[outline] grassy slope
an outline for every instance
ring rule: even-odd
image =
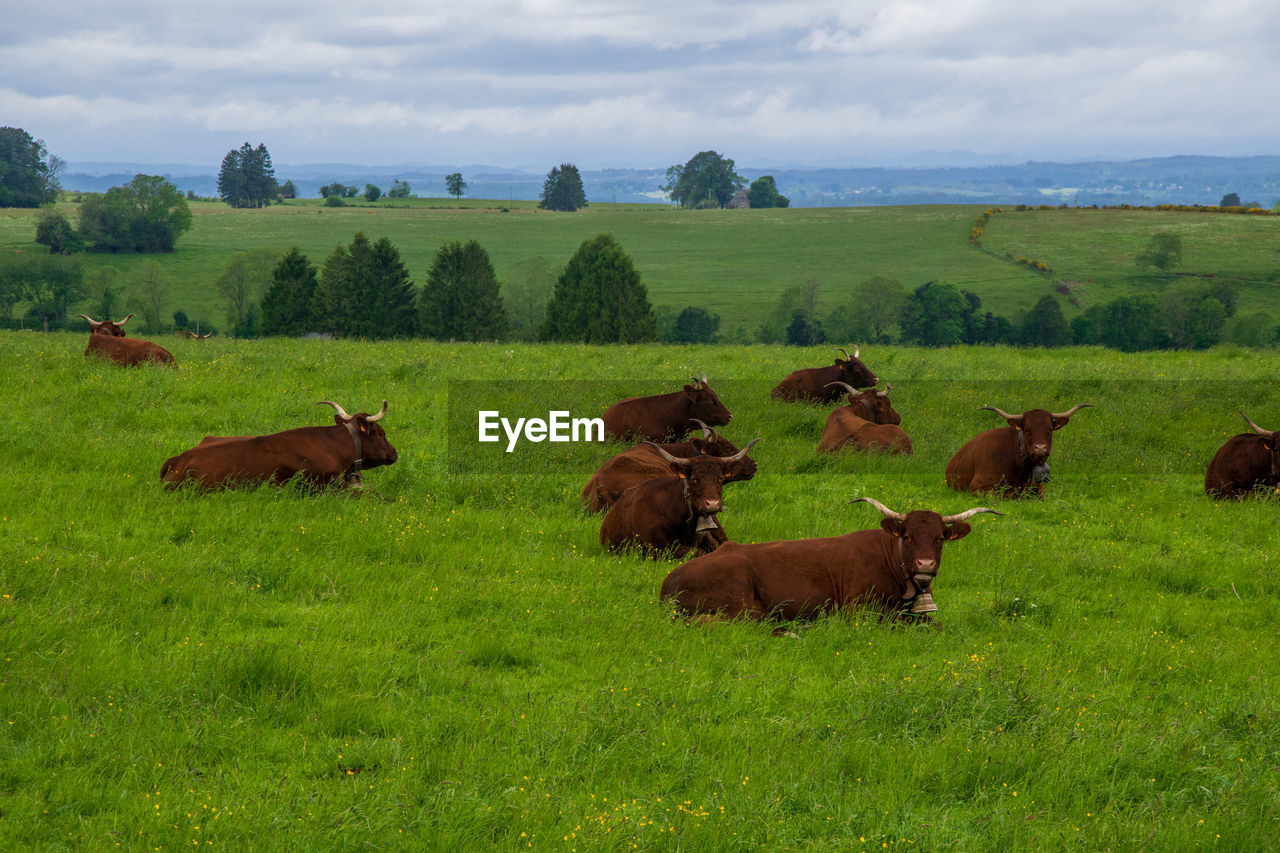
[[[16,416],[0,439],[0,652],[0,840],[7,848],[220,847],[500,849],[1060,849],[1266,849],[1274,837],[1280,752],[1279,668],[1266,629],[1277,604],[1273,501],[1216,505],[1199,492],[1204,462],[1239,425],[1240,408],[1267,427],[1280,423],[1273,382],[1280,356],[1224,349],[1194,355],[872,348],[863,355],[891,383],[917,457],[814,457],[823,411],[770,402],[767,388],[793,367],[828,359],[823,349],[495,347],[405,343],[169,341],[183,368],[125,371],[81,360],[83,335],[0,334],[0,399]],[[755,624],[686,625],[655,600],[666,565],[601,553],[595,520],[576,506],[587,469],[511,476],[501,461],[483,476],[450,477],[444,418],[450,379],[555,377],[660,390],[704,369],[735,413],[731,437],[761,436],[758,478],[727,491],[726,527],[743,542],[874,527],[875,511],[845,501],[869,493],[896,508],[962,509],[982,501],[1007,513],[976,518],[971,536],[947,547],[936,591],[943,629],[901,629],[856,615],[819,621],[786,640]],[[210,495],[159,489],[159,462],[208,433],[266,431],[326,421],[319,398],[370,409],[384,396],[400,463],[367,475],[374,494],[359,498],[272,488]],[[1047,499],[1018,503],[949,493],[939,472],[951,450],[994,419],[977,405],[1062,407],[1092,401],[1056,438]],[[527,415],[557,402],[530,396]]]
[[[1222,274],[1246,279],[1241,308],[1266,307],[1280,317],[1280,295],[1275,284],[1280,270],[1280,218],[1088,210],[1006,212],[989,223],[982,252],[971,248],[966,239],[980,206],[927,206],[739,211],[680,211],[664,206],[595,204],[575,214],[554,214],[517,204],[502,214],[498,202],[470,202],[466,209],[441,200],[419,200],[407,206],[322,207],[314,200],[253,211],[233,211],[220,203],[194,203],[195,227],[169,256],[85,256],[89,265],[112,263],[127,274],[149,259],[163,264],[173,283],[167,314],[177,309],[222,326],[224,313],[213,283],[233,253],[266,246],[283,251],[296,244],[319,266],[337,244],[347,244],[360,229],[373,239],[386,236],[398,247],[415,281],[423,281],[437,250],[445,241],[477,239],[489,254],[501,279],[515,263],[536,255],[564,264],[584,239],[609,231],[633,257],[655,304],[677,308],[698,303],[721,315],[725,333],[742,326],[753,334],[781,291],[812,278],[820,281],[822,309],[834,307],[850,287],[876,274],[896,277],[912,288],[932,279],[948,280],[983,297],[986,308],[1014,318],[1051,290],[1058,277],[1085,281],[1088,299],[1109,298],[1128,288],[1160,288],[1166,283],[1140,274],[1132,259],[1155,230],[1174,229],[1183,235],[1187,255],[1180,271]],[[33,212],[0,209],[0,245],[35,250]],[[1052,278],[1005,260],[1005,250],[1051,264]]]

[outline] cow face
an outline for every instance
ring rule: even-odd
[[[873,423],[882,424],[901,425],[901,418],[890,402],[887,390],[882,392],[871,389],[855,396],[851,394],[849,403],[860,416]]]
[[[879,378],[867,368],[857,357],[858,351],[855,347],[855,355],[844,359],[835,359],[835,365],[840,371],[839,380],[856,388],[864,388],[876,385]]]
[[[361,464],[363,468],[371,468],[392,464],[398,460],[398,453],[386,438],[385,433],[379,422],[387,414],[387,401],[384,400],[380,412],[374,416],[364,412],[353,415],[347,414],[339,404],[325,400],[316,404],[333,406],[335,413],[335,423],[355,431],[358,437],[357,448],[361,455]]]
[[[912,601],[911,612],[916,613],[932,612],[937,609],[931,595],[931,585],[939,570],[943,543],[963,538],[971,532],[971,525],[962,520],[948,523],[937,512],[916,510],[906,513],[903,518],[885,517],[881,523],[882,528],[898,541],[902,567],[907,574],[908,588],[904,597]]]
[[[1066,425],[1075,411],[1093,404],[1080,404],[1065,412],[1053,413],[1040,409],[1029,410],[1020,415],[1011,415],[994,407],[986,406],[980,408],[994,411],[1005,419],[1007,423],[1017,431],[1020,445],[1027,459],[1034,468],[1045,471],[1047,477],[1047,461],[1052,445],[1052,433]]]
[[[371,421],[367,412],[352,416],[352,423],[360,434],[362,455],[362,467],[367,469],[395,463],[398,458],[398,453],[388,440],[381,424]],[[341,419],[335,416],[335,420],[341,423]]]
[[[707,439],[693,438],[692,442],[700,454],[716,457],[730,457],[735,455],[740,451],[733,443],[712,432],[711,438]],[[727,474],[725,478],[725,482],[750,480],[757,472],[759,463],[747,456],[741,459],[735,473]]]
[[[672,471],[684,479],[688,490],[690,507],[698,516],[709,516],[717,514],[723,509],[722,488],[731,468],[735,471],[741,462],[726,464],[718,457],[701,455],[682,460],[677,464],[671,464]]]
[[[732,420],[732,415],[709,386],[704,378],[695,384],[684,385],[683,392],[688,402],[688,418],[697,419],[713,426],[720,426],[728,424]]]

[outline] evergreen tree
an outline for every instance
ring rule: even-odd
[[[577,167],[566,163],[552,169],[545,180],[539,207],[553,211],[572,212],[587,206],[583,184]]]
[[[272,271],[269,286],[261,301],[261,319],[259,330],[264,335],[301,336],[312,329],[312,304],[317,285],[317,270],[296,246],[279,260]]]
[[[372,245],[363,233],[357,233],[349,247],[337,246],[326,261],[321,273],[314,301],[319,326],[337,336],[377,339],[412,335],[416,325],[413,285],[396,249],[385,237]]]
[[[654,340],[656,331],[656,321],[643,284],[630,256],[606,233],[584,242],[568,263],[557,283],[540,335],[541,340],[592,343],[634,343]]]
[[[454,241],[444,244],[437,253],[425,283],[419,294],[419,327],[423,335],[440,340],[479,341],[500,339],[508,335],[509,323],[496,275],[487,253],[474,239],[464,244]]]
[[[217,182],[217,186],[220,197],[234,208],[262,208],[280,195],[280,187],[277,182],[269,153],[263,143],[254,148],[246,141],[240,148],[229,151],[222,162]]]

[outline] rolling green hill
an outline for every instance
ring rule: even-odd
[[[235,211],[220,203],[194,202],[195,228],[179,240],[177,252],[160,256],[84,256],[87,265],[111,264],[128,276],[147,260],[160,263],[173,281],[166,316],[177,310],[222,327],[225,313],[212,284],[234,253],[267,246],[283,253],[296,244],[318,267],[337,244],[348,244],[356,232],[393,241],[416,282],[424,280],[436,250],[446,241],[475,239],[487,250],[501,279],[518,262],[538,255],[563,265],[584,239],[610,232],[634,259],[656,307],[702,306],[722,316],[722,334],[741,327],[752,335],[781,292],[811,279],[820,283],[820,309],[825,312],[843,301],[850,287],[876,274],[897,278],[910,288],[938,278],[979,294],[986,309],[1015,318],[1063,280],[1070,281],[1081,305],[1135,290],[1158,290],[1187,275],[1222,277],[1240,282],[1242,310],[1264,309],[1280,316],[1280,218],[1093,209],[1007,210],[989,222],[980,250],[967,243],[969,230],[984,207],[962,205],[727,211],[683,211],[664,206],[595,204],[573,215],[539,211],[530,203],[417,200],[326,209],[317,201],[294,201],[260,210]],[[1175,276],[1164,280],[1139,269],[1133,259],[1153,232],[1171,230],[1183,236],[1185,257]],[[0,246],[34,251],[34,211],[0,210]],[[1052,273],[1037,273],[1005,255],[1046,261]],[[1068,318],[1079,309],[1062,298]]]

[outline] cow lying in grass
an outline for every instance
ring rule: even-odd
[[[901,418],[888,401],[889,384],[884,391],[870,390],[859,392],[846,383],[830,383],[848,391],[848,404],[834,410],[829,414],[818,447],[819,452],[830,453],[844,448],[867,450],[887,450],[893,453],[912,453],[912,443],[900,426]]]
[[[686,614],[707,616],[792,619],[814,616],[848,607],[871,607],[895,614],[923,616],[937,610],[930,589],[939,570],[943,543],[962,539],[972,531],[967,519],[978,513],[1000,513],[981,506],[947,517],[931,511],[894,512],[872,498],[858,498],[878,509],[884,515],[879,529],[862,530],[840,536],[748,544],[730,542],[671,571],[661,584],[660,597],[674,600]]]
[[[627,490],[605,515],[600,530],[600,542],[610,550],[637,549],[655,558],[666,551],[680,558],[697,549],[706,551],[715,549],[726,537],[715,516],[723,509],[722,490],[725,482],[741,473],[749,450],[760,439],[756,439],[732,456],[724,457],[701,455],[685,458],[673,456],[650,442],[670,468],[667,476],[647,480]]]
[[[397,462],[398,452],[389,442],[379,421],[386,415],[387,404],[384,399],[381,411],[375,415],[364,413],[349,415],[336,403],[326,400],[316,404],[335,408],[335,425],[302,427],[262,436],[205,437],[197,446],[167,460],[162,464],[161,477],[167,487],[175,487],[189,480],[203,487],[216,489],[257,482],[283,483],[298,475],[309,483],[321,486],[331,485],[362,487],[361,470]]]
[[[85,353],[85,358],[93,355],[100,356],[123,366],[136,366],[148,363],[162,364],[177,369],[176,359],[168,350],[150,341],[128,338],[122,328],[134,314],[130,314],[120,321],[103,320],[99,322],[84,314],[77,314],[90,324],[90,337]]]
[[[1261,489],[1274,490],[1280,487],[1280,452],[1275,431],[1263,430],[1242,413],[1244,419],[1253,432],[1234,435],[1217,452],[1207,467],[1204,484],[1206,493],[1216,498],[1237,498],[1256,493]]]

